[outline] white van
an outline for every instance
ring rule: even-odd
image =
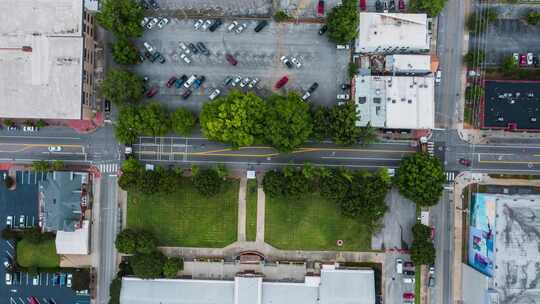
[[[189,88],[194,82],[197,78],[197,75],[194,75],[190,76],[188,80],[184,83],[184,87],[187,88]]]
[[[398,274],[402,274],[403,272],[403,260],[399,258],[397,259],[396,260],[396,271]]]
[[[407,277],[403,278],[403,283],[412,284],[416,283],[415,282],[415,279],[412,277]]]

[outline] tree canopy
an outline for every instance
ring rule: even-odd
[[[337,144],[342,144],[349,145],[357,143],[359,136],[359,129],[356,125],[356,123],[358,116],[355,104],[349,103],[343,103],[345,104],[334,106],[330,111],[330,132],[332,136],[333,141]]]
[[[213,169],[204,169],[198,171],[193,177],[193,182],[196,189],[203,195],[207,196],[211,196],[215,195],[220,191],[223,180],[219,175],[217,171]]]
[[[518,62],[510,55],[511,56],[506,56],[502,61],[500,66],[503,73],[508,74],[513,74],[518,68]]]
[[[107,74],[101,85],[101,93],[104,98],[118,105],[122,105],[130,103],[133,104],[140,100],[143,94],[143,80],[136,75],[128,71],[120,69],[111,69]]]
[[[356,39],[359,20],[356,0],[343,0],[341,5],[336,6],[331,10],[327,16],[328,36],[330,40],[338,44],[347,44]]]
[[[436,157],[423,153],[417,153],[403,159],[395,177],[395,182],[401,194],[415,203],[420,206],[431,206],[437,204],[442,192],[445,180],[444,169],[441,163]]]
[[[446,0],[413,0],[410,4],[411,9],[416,12],[423,12],[427,14],[432,17],[436,16],[441,12],[444,7]]]
[[[118,140],[123,143],[133,143],[139,135],[156,136],[164,136],[170,129],[168,115],[167,111],[157,102],[152,102],[146,105],[138,107],[134,106],[126,106],[121,108],[117,122],[115,126],[115,135]]]
[[[301,145],[308,139],[312,131],[312,122],[308,103],[302,100],[297,93],[292,92],[285,96],[275,94],[269,97],[267,101],[267,109],[265,117],[265,135],[268,142],[277,149],[284,152],[289,152]]]
[[[160,278],[163,271],[163,268],[166,258],[161,252],[157,251],[153,251],[152,253],[146,254],[137,254],[131,257],[129,260],[135,276],[145,279]]]
[[[473,49],[473,50],[468,51],[464,58],[465,62],[466,63],[468,67],[476,67],[480,65],[485,59],[485,53],[481,50],[477,50]]]
[[[119,116],[114,127],[115,136],[119,142],[126,144],[135,142],[135,141],[140,133],[141,127],[141,122],[140,118],[138,114],[138,109],[133,106],[127,106],[120,109]]]
[[[420,223],[416,223],[412,228],[413,235],[414,239],[413,243],[411,247],[411,259],[415,264],[420,265],[430,265],[434,263],[436,251],[430,238],[431,234],[431,228],[427,226]]]
[[[468,100],[474,101],[475,100],[479,100],[484,94],[484,88],[479,85],[475,84],[471,84],[473,85],[468,86],[465,91],[465,98]]]
[[[540,12],[534,10],[530,10],[526,13],[525,18],[526,22],[530,25],[537,25],[540,21]]]
[[[330,112],[329,108],[323,107],[317,107],[313,109],[311,114],[313,122],[313,126],[311,138],[319,142],[331,136],[330,127],[331,129],[331,121],[329,112]]]
[[[248,146],[254,143],[256,138],[262,135],[264,130],[265,105],[260,97],[251,92],[245,94],[237,90],[233,90],[227,95],[216,99],[215,101],[204,104],[200,117],[201,128],[205,136],[209,139],[229,143],[235,147]]]
[[[42,172],[49,171],[50,167],[50,165],[48,161],[44,160],[39,160],[37,161],[33,161],[32,164],[32,170],[35,171]]]
[[[169,258],[164,262],[163,269],[163,273],[166,278],[176,278],[179,271],[183,270],[183,260],[180,258]]]
[[[100,11],[97,15],[97,20],[99,24],[119,37],[126,38],[142,36],[143,30],[140,23],[144,16],[144,11],[140,4],[137,0],[103,0],[101,3],[101,7]]]
[[[139,60],[139,54],[136,48],[128,39],[124,38],[119,38],[116,42],[112,44],[111,50],[113,59],[117,64],[126,65],[136,64]]]
[[[115,245],[118,251],[122,253],[128,254],[132,254],[136,252],[137,246],[137,233],[135,230],[129,229],[123,229],[117,236],[115,241]]]
[[[187,136],[191,135],[195,127],[196,121],[196,116],[185,108],[179,108],[174,112],[172,113],[171,117],[171,121],[172,129],[178,134],[183,136]]]

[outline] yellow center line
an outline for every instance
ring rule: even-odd
[[[65,148],[80,148],[83,152],[85,148],[81,145],[58,144],[32,144],[4,143],[0,143],[0,145],[13,146],[22,146],[21,148],[13,150],[0,150],[0,152],[9,153],[16,153],[25,151],[32,148],[46,147],[53,146],[59,146]]]
[[[480,160],[477,162],[482,163],[500,163],[517,164],[540,164],[540,161],[517,161],[493,160]]]

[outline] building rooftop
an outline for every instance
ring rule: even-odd
[[[430,37],[428,33],[428,23],[426,14],[379,13],[366,13],[364,12],[359,14],[359,32],[356,41],[356,52],[400,53],[415,51],[428,51],[430,48]]]
[[[0,18],[3,24],[0,28],[0,84],[0,117],[21,118],[69,119],[81,119],[83,45],[82,28],[83,4],[81,0],[2,0],[0,4]],[[31,51],[26,51],[22,51],[22,47],[31,47]]]
[[[388,55],[385,58],[385,69],[387,72],[401,74],[425,74],[431,72],[431,56],[429,55],[398,54]]]
[[[485,81],[485,90],[483,110],[483,127],[488,128],[509,128],[527,130],[540,130],[540,82],[526,81]]]
[[[71,232],[57,231],[55,240],[56,250],[57,254],[62,255],[85,255],[89,253],[89,220],[84,220],[81,228],[75,230]]]
[[[196,303],[219,304],[337,304],[375,304],[374,271],[369,269],[356,270],[329,268],[321,269],[320,280],[307,277],[305,283],[273,282],[263,282],[261,277],[236,277],[234,281],[218,280],[198,280],[180,279],[168,280],[164,279],[150,280],[144,280],[136,278],[123,278],[122,288],[120,298],[120,304],[192,304]]]
[[[357,76],[355,83],[355,101],[360,117],[356,124],[359,126],[366,126],[369,122],[372,127],[392,129],[432,129],[434,126],[434,79],[432,74],[425,76]]]

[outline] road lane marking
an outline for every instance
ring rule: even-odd
[[[319,157],[322,159],[334,159],[353,160],[370,160],[389,161],[400,161],[403,159],[399,158],[371,158],[353,157],[341,157],[333,156],[330,156],[326,157]]]
[[[68,139],[79,140],[82,138],[76,137],[66,137],[48,136],[19,136],[15,135],[11,136],[7,136],[3,135],[5,136],[0,136],[0,138],[16,138],[35,139]]]

